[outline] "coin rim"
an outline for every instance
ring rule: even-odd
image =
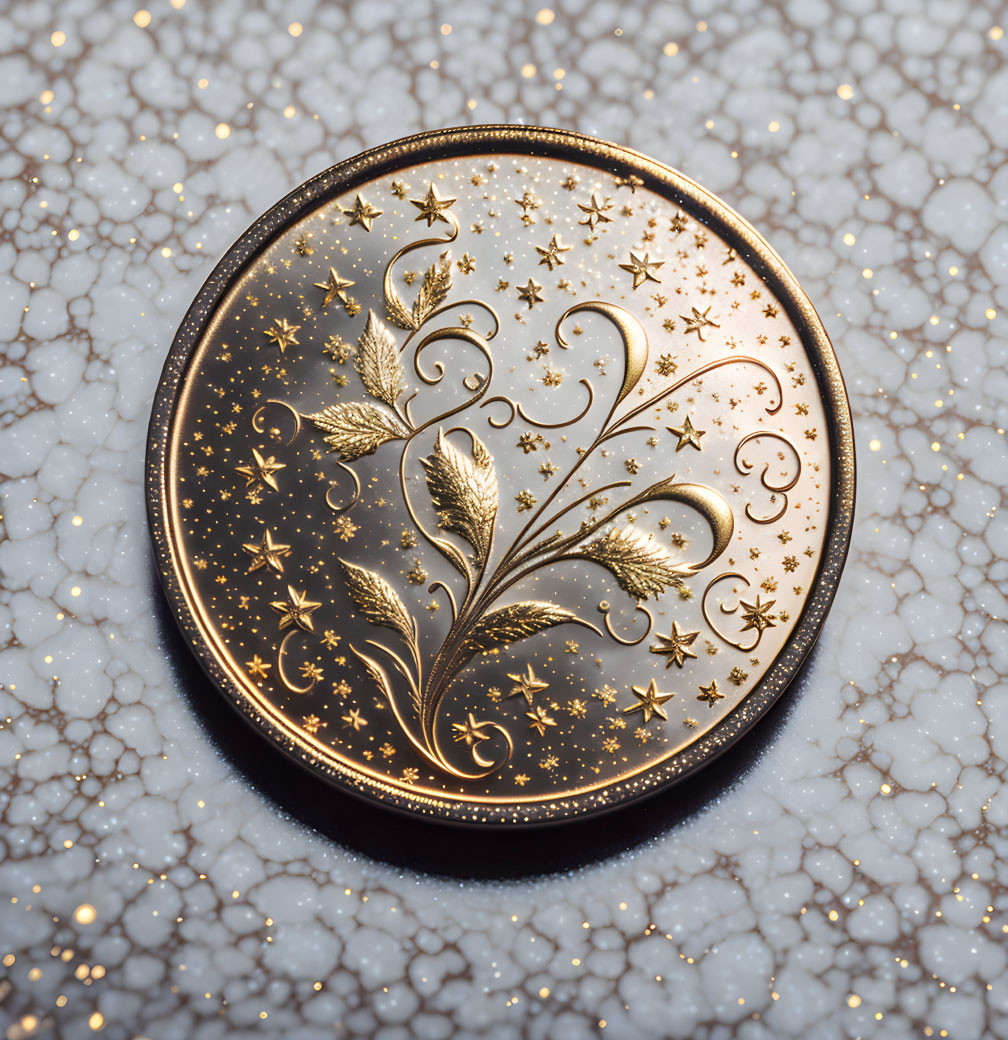
[[[297,763],[351,794],[415,816],[490,826],[554,823],[609,811],[650,796],[687,777],[733,745],[769,710],[789,685],[816,640],[836,592],[850,543],[855,499],[855,457],[852,421],[845,385],[828,335],[812,304],[782,259],[756,230],[725,203],[680,172],[631,149],[571,131],[514,125],[489,125],[424,132],[364,152],[330,167],[295,189],[254,222],[227,251],[202,286],[179,327],[166,360],[155,395],[148,434],[146,462],[146,502],[157,571],[176,622],[205,673],[246,720]],[[692,214],[702,213],[704,223],[723,238],[767,284],[792,321],[809,356],[826,413],[830,442],[831,480],[829,518],[818,568],[796,625],[764,675],[739,705],[702,737],[662,763],[573,797],[542,796],[536,800],[486,804],[475,798],[432,798],[364,775],[339,763],[323,762],[290,731],[264,716],[239,686],[202,634],[194,606],[174,558],[180,551],[169,521],[168,452],[173,422],[189,364],[222,299],[260,253],[287,228],[326,201],[371,180],[423,162],[490,154],[532,155],[586,164],[615,176],[637,175],[648,188]]]

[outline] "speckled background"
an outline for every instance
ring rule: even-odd
[[[7,1037],[366,1037],[984,1037],[1008,1032],[1006,712],[1005,414],[1008,409],[1008,79],[1004,7],[995,3],[571,4],[270,4],[167,2],[139,12],[133,5],[74,0],[59,4],[7,3],[1,11],[0,316],[7,359],[0,373],[2,496],[0,702],[0,1016]],[[204,683],[172,629],[154,574],[144,513],[143,452],[151,399],[175,327],[216,260],[258,214],[307,177],[362,148],[429,127],[509,120],[568,127],[627,144],[672,164],[720,195],[762,231],[795,272],[826,322],[848,382],[860,450],[857,524],[845,579],[814,654],[790,693],[748,740],[699,779],[634,814],[556,836],[493,843],[374,816],[281,770]]]

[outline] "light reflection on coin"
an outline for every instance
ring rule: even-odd
[[[683,176],[619,148],[579,136],[519,128],[479,128],[411,138],[335,167],[290,196],[242,237],[202,291],[178,334],[156,401],[149,450],[149,506],[162,579],[185,635],[215,681],[274,741],[337,784],[394,806],[458,820],[512,823],[564,819],[638,798],[686,774],[732,742],[775,701],[814,641],[840,576],[853,508],[853,451],[848,408],[835,358],[813,309],[779,259],[748,225]]]

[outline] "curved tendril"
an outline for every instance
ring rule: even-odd
[[[748,588],[751,584],[745,576],[737,572],[725,572],[711,580],[705,589],[701,601],[701,609],[705,620],[718,637],[728,645],[741,651],[747,653],[756,648],[762,638],[763,630],[758,629],[754,640],[750,646],[743,646],[741,641],[733,641],[720,631],[708,613],[707,604],[707,598],[714,586],[725,580],[732,579],[743,581]],[[727,616],[732,615],[740,608],[738,601],[733,608],[727,608],[723,602],[718,605],[721,613]]]
[[[383,281],[383,288],[386,305],[392,299],[399,299],[392,282],[392,271],[397,261],[408,253],[420,248],[431,245],[449,244],[457,238],[460,228],[456,217],[450,212],[443,214],[449,218],[451,225],[451,231],[444,237],[430,237],[406,244],[393,255],[386,266]]]
[[[475,744],[471,746],[470,751],[474,761],[479,766],[483,767],[480,772],[471,773],[465,772],[450,764],[441,748],[436,732],[432,732],[431,736],[433,753],[437,756],[443,768],[447,769],[460,779],[471,780],[481,779],[503,768],[511,758],[513,751],[513,742],[511,736],[505,728],[496,722],[485,722],[480,725],[498,732],[504,739],[506,748],[502,756],[497,760],[486,759],[477,752]]]
[[[279,677],[286,688],[292,692],[300,694],[306,693],[312,690],[316,684],[316,679],[312,678],[308,685],[301,687],[296,686],[288,679],[284,666],[284,657],[286,650],[286,646],[289,640],[301,631],[298,629],[292,629],[282,640],[277,653],[277,669]]]
[[[774,515],[762,518],[756,516],[752,513],[751,504],[746,504],[745,515],[756,524],[773,524],[782,517],[787,510],[788,502],[787,492],[793,489],[800,479],[802,468],[801,456],[790,441],[785,437],[772,431],[755,431],[741,440],[737,446],[733,458],[736,469],[742,476],[752,472],[753,464],[744,459],[739,460],[739,453],[748,442],[764,437],[783,441],[791,450],[797,462],[797,472],[793,478],[781,485],[772,484],[766,479],[771,463],[766,463],[760,476],[760,484],[773,495],[782,494],[783,502],[780,508]]]
[[[349,512],[360,499],[361,491],[361,485],[359,477],[354,469],[342,462],[337,462],[338,467],[349,474],[353,482],[353,491],[349,502],[344,505],[335,505],[329,497],[338,485],[330,484],[325,496],[326,506],[336,513],[340,514]]]
[[[453,624],[457,620],[458,612],[457,604],[452,589],[444,582],[439,579],[431,583],[428,587],[428,592],[432,594],[439,588],[446,593],[449,603],[452,615],[452,620]]]
[[[426,380],[418,367],[418,355],[427,344],[435,339],[460,338],[472,345],[482,354],[488,365],[488,375],[471,397],[445,412],[438,415],[417,426],[412,430],[411,439],[433,425],[440,423],[466,409],[484,396],[488,389],[493,375],[493,361],[487,345],[478,334],[462,328],[453,328],[446,330],[438,330],[427,337],[418,345],[414,359],[414,366],[421,378],[430,385],[435,385],[443,377],[444,369],[438,362],[435,367],[441,370],[437,380]]]
[[[643,604],[639,603],[635,605],[635,611],[644,613],[648,620],[647,627],[639,637],[631,640],[625,639],[617,634],[611,625],[610,616],[611,610],[608,608],[603,611],[604,622],[607,634],[622,646],[637,646],[648,637],[653,629],[654,619],[652,612]]]
[[[500,318],[494,307],[485,301],[474,299],[466,299],[443,304],[431,312],[425,319],[422,325],[410,331],[399,349],[400,354],[405,352],[415,335],[434,318],[448,311],[467,306],[473,306],[482,308],[489,314],[493,322],[493,329],[482,337],[488,341],[494,339],[500,330]]]
[[[594,400],[594,390],[588,378],[581,378],[578,383],[586,387],[588,394],[588,400],[580,412],[572,418],[559,422],[548,422],[535,419],[526,412],[522,404],[516,403],[506,396],[499,395],[482,403],[481,408],[497,402],[503,402],[510,407],[510,415],[508,419],[502,422],[495,422],[492,417],[488,417],[488,424],[497,429],[505,428],[511,424],[517,416],[529,425],[541,429],[559,429],[576,424],[587,415],[591,408]]]
[[[291,444],[298,435],[301,428],[301,416],[299,412],[286,402],[275,399],[269,399],[258,408],[252,417],[251,424],[255,432],[261,434],[265,433],[264,414],[269,405],[277,405],[287,410],[294,418],[294,429],[289,438],[283,442],[285,446]]]

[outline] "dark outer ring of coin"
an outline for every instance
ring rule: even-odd
[[[611,810],[651,795],[696,771],[736,742],[770,709],[792,680],[816,640],[837,589],[851,537],[855,490],[855,454],[850,408],[840,369],[822,321],[785,263],[751,225],[705,189],[678,172],[632,150],[573,132],[524,126],[490,125],[435,131],[407,137],[340,162],[301,185],[255,221],[230,248],[200,290],[175,335],[154,400],[147,444],[146,499],[157,570],[177,623],[205,672],[249,723],[301,765],[345,791],[411,815],[484,826],[552,823]],[[668,199],[718,233],[767,283],[797,329],[815,375],[828,422],[831,477],[828,524],[817,571],[799,619],[786,643],[765,674],[740,705],[704,736],[658,766],[623,781],[571,798],[542,799],[536,802],[498,803],[491,809],[477,801],[405,795],[402,790],[344,768],[318,761],[254,708],[203,639],[174,562],[165,477],[169,434],[190,359],[223,297],[252,260],[280,232],[330,198],[406,165],[463,156],[489,154],[529,154],[588,164],[615,176],[638,175],[646,188]]]

